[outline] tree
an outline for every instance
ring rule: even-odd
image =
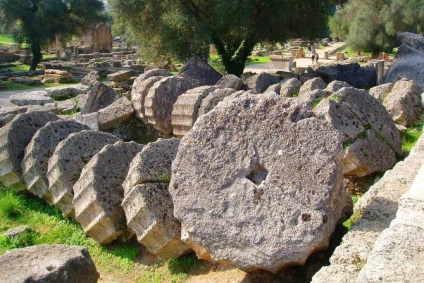
[[[23,38],[24,41],[30,45],[33,56],[32,62],[30,68],[31,71],[35,70],[37,65],[42,59],[41,48],[56,40],[59,36],[61,40],[68,40],[74,35],[80,35],[94,24],[102,21],[104,17],[103,13],[104,9],[103,2],[99,0],[0,0],[0,20],[4,26],[16,25],[18,32],[17,36]]]
[[[329,25],[332,32],[332,36],[337,36],[345,40],[352,49],[356,51],[372,51],[375,57],[382,51],[391,51],[397,44],[396,33],[399,31],[406,31],[418,33],[424,32],[424,2],[421,0],[349,0],[345,6],[337,12],[330,20]]]
[[[183,60],[194,55],[207,57],[210,44],[214,44],[221,58],[227,73],[238,75],[242,74],[246,61],[256,43],[269,42],[279,42],[296,37],[318,37],[324,35],[332,1],[318,0],[249,0],[245,1],[231,0],[166,0],[162,1],[148,0],[108,0],[112,13],[116,20],[125,22],[141,46],[141,50],[150,50],[146,53]]]

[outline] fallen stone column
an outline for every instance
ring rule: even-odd
[[[37,131],[25,150],[25,154],[21,164],[23,179],[24,179],[28,190],[35,195],[47,201],[49,205],[53,205],[51,194],[48,189],[47,171],[48,161],[53,154],[59,142],[63,140],[73,133],[88,129],[89,128],[72,120],[66,121],[61,120],[47,123],[46,125]]]
[[[138,241],[145,246],[152,253],[162,258],[174,258],[180,256],[188,251],[188,247],[183,244],[180,238],[180,224],[173,216],[173,204],[168,189],[171,173],[171,164],[176,155],[179,143],[179,139],[167,139],[148,144],[143,148],[142,152],[137,155],[131,163],[128,175],[123,185],[125,192],[125,197],[122,204],[127,220],[128,227],[134,231],[137,236]]]
[[[109,244],[120,236],[126,229],[126,224],[125,215],[121,205],[124,195],[122,184],[128,172],[130,164],[133,158],[142,150],[143,146],[134,142],[125,143],[120,141],[112,145],[106,145],[100,152],[95,155],[82,170],[80,178],[74,185],[74,198],[72,203],[75,209],[75,219],[83,226],[85,233],[97,242],[101,244]]]
[[[212,92],[218,88],[215,86],[202,86],[189,90],[180,96],[174,104],[172,112],[172,122],[173,134],[178,137],[182,137],[191,129],[198,117],[198,113],[203,99],[209,95]]]
[[[55,151],[49,160],[47,174],[47,178],[49,182],[49,190],[52,196],[53,204],[61,210],[65,216],[74,217],[74,208],[72,204],[74,193],[73,185],[77,181],[84,166],[89,162],[91,158],[105,146],[119,141],[119,139],[108,133],[86,130],[72,134],[58,144]]]
[[[54,121],[60,118],[51,112],[30,112],[17,115],[13,120],[0,129],[0,182],[7,186],[13,186],[16,191],[26,190],[26,186],[22,178],[20,165],[23,159],[26,146],[29,144],[36,131],[50,121]]]
[[[193,128],[181,141],[177,155],[172,165],[172,179],[169,187],[174,204],[174,215],[182,224],[182,239],[189,247],[193,248],[199,258],[215,262],[231,263],[239,268],[249,271],[263,269],[275,272],[286,266],[303,264],[311,253],[326,248],[336,225],[343,217],[344,211],[349,205],[350,199],[342,186],[342,136],[323,119],[314,115],[306,104],[271,94],[255,95],[247,94],[238,99],[220,103],[207,114],[200,117]]]

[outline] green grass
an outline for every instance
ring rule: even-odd
[[[7,34],[0,34],[0,43],[4,44],[5,45],[11,45],[15,44],[15,39],[14,41],[13,35]]]
[[[150,267],[139,263],[141,257],[139,244],[133,241],[125,243],[119,241],[109,246],[102,246],[86,236],[81,226],[72,220],[63,218],[62,214],[57,208],[49,206],[43,201],[35,197],[16,193],[13,189],[0,186],[0,255],[11,249],[43,244],[55,244],[78,245],[86,247],[96,265],[97,269],[106,282],[173,282],[178,283],[182,282],[192,274],[196,274],[200,272],[205,272],[209,269],[210,265],[197,259],[193,254],[174,259],[158,262]],[[7,230],[22,225],[29,225],[32,230],[22,233],[20,237],[13,239],[7,238],[2,234]]]
[[[409,153],[423,132],[423,123],[418,124],[420,125],[416,125],[408,128],[406,133],[402,138],[402,151],[407,154]]]
[[[30,66],[25,64],[21,64],[19,63],[12,67],[0,68],[0,69],[4,69],[13,71],[14,72],[18,72],[25,71],[25,72],[29,71],[30,67]]]
[[[74,82],[70,83],[48,83],[33,85],[25,85],[18,83],[17,83],[10,81],[1,81],[7,86],[1,90],[10,91],[18,90],[16,91],[25,90],[36,90],[41,88],[45,88],[63,86],[70,86],[79,84]]]
[[[270,62],[269,56],[251,56],[249,60],[247,61],[245,65],[247,66],[251,65],[260,64],[265,64]]]
[[[210,54],[209,58],[210,60],[210,65],[219,72],[223,74],[225,74],[225,69],[223,64],[219,55],[216,55]],[[245,66],[246,66],[258,64],[265,64],[270,62],[270,60],[268,56],[252,56],[246,61]]]

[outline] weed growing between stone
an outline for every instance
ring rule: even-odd
[[[402,138],[402,150],[405,154],[405,155],[409,154],[409,153],[423,132],[423,130],[424,122],[422,118],[420,122],[418,125],[416,125],[408,128],[406,133]]]

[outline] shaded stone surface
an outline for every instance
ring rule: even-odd
[[[47,170],[48,162],[60,141],[64,140],[66,138],[72,133],[80,132],[89,128],[72,120],[61,120],[57,121],[49,122],[37,131],[25,150],[25,154],[21,165],[23,178],[25,181],[27,188],[30,192],[47,201],[51,205],[53,204],[51,195],[48,189]]]
[[[76,85],[78,86],[64,87],[56,87],[46,88],[45,91],[46,91],[48,96],[54,99],[62,99],[66,98],[75,97],[88,91],[88,87],[83,85]]]
[[[107,107],[99,110],[98,121],[100,130],[105,130],[113,127],[132,117],[133,113],[134,113],[134,109],[131,102],[126,97],[122,97]]]
[[[212,67],[201,59],[197,57],[191,57],[188,61],[181,69],[177,75],[191,81],[193,84],[193,86],[211,85],[215,85],[223,76],[219,73]]]
[[[218,88],[215,86],[203,86],[191,89],[179,96],[177,100],[174,104],[172,112],[172,122],[173,134],[178,137],[184,136],[192,127],[197,119],[199,115],[199,109],[201,105],[203,99],[209,95],[212,92]]]
[[[245,270],[265,269],[276,272],[285,266],[303,263],[312,252],[326,247],[336,224],[340,219],[349,199],[342,185],[342,137],[323,118],[315,117],[304,103],[274,95],[253,95],[245,94],[239,98],[219,105],[206,115],[200,117],[195,126],[181,141],[177,155],[173,163],[170,190],[174,203],[174,215],[182,224],[182,239],[194,250],[201,259],[230,263]]]
[[[153,127],[167,134],[172,133],[172,124],[171,126],[173,105],[179,96],[193,87],[192,82],[180,77],[166,77],[154,84],[150,89],[145,99],[144,110],[145,108],[145,115],[149,123],[153,125]]]
[[[324,117],[338,130],[344,135],[345,158],[344,159],[344,174],[362,177],[375,172],[383,172],[393,166],[396,162],[396,156],[402,156],[400,134],[390,116],[382,105],[365,91],[352,88],[343,88],[320,102],[314,111]],[[376,134],[371,137],[367,130],[371,130]]]
[[[124,195],[122,184],[127,175],[131,161],[142,149],[143,145],[132,142],[126,143],[121,141],[111,145],[107,145],[91,159],[83,169],[80,178],[74,185],[74,192],[73,205],[75,208],[75,215],[76,221],[82,225],[86,234],[102,245],[110,243],[119,237],[126,229],[126,224],[125,215],[121,205]]]
[[[28,112],[30,113],[19,114],[10,122],[0,129],[0,182],[7,186],[12,186],[18,191],[27,189],[22,178],[20,165],[23,159],[26,147],[30,142],[36,131],[50,121],[54,121],[60,119],[55,114],[48,112]]]
[[[101,80],[101,78],[98,71],[91,71],[81,79],[81,83],[85,85],[91,86],[95,84],[96,82],[100,82]]]
[[[88,252],[84,247],[76,246],[54,245],[40,245],[25,248],[10,250],[0,257],[0,282],[18,282],[51,283],[60,282],[69,283],[82,282],[93,283],[97,282],[100,276]]]
[[[53,204],[59,208],[65,216],[74,217],[74,209],[72,203],[74,192],[73,185],[79,178],[83,167],[89,162],[92,157],[108,144],[112,144],[120,140],[118,138],[108,133],[86,130],[72,134],[58,144],[55,151],[49,160],[47,174],[47,178],[49,182],[49,190],[52,196]]]
[[[421,92],[424,92],[424,37],[423,35],[406,32],[398,32],[397,34],[398,40],[402,43],[398,50],[395,60],[387,72],[384,78],[385,83],[391,82],[394,83],[400,79],[405,78],[412,80],[417,84]]]
[[[243,89],[244,85],[243,80],[236,76],[232,74],[230,74],[221,78],[216,84],[217,87],[222,88],[232,88],[236,90],[240,90]]]
[[[383,104],[386,108],[389,113],[392,117],[395,123],[405,126],[410,126],[418,122],[423,112],[423,107],[420,100],[420,92],[417,85],[412,81],[406,79],[402,79],[395,83],[389,94],[386,97],[383,102]]]
[[[199,118],[200,116],[205,114],[212,110],[218,103],[222,101],[227,97],[231,96],[232,94],[236,92],[234,89],[230,88],[225,88],[227,89],[219,89],[215,90],[210,93],[203,99],[199,109],[198,114]]]
[[[173,204],[167,187],[171,177],[171,164],[177,153],[179,143],[179,139],[172,139],[161,139],[156,142],[146,145],[140,153],[135,157],[131,163],[128,175],[123,184],[125,194],[125,198],[122,204],[127,218],[128,227],[134,231],[137,236],[139,242],[146,246],[149,251],[163,258],[167,258],[178,257],[189,250],[180,240],[180,225],[173,216]]]
[[[280,95],[287,97],[289,97],[298,96],[300,89],[300,88],[302,85],[301,81],[300,81],[296,78],[291,78],[289,79],[288,79],[283,82],[282,83],[280,90]]]
[[[275,76],[265,72],[262,73],[258,74],[257,74],[250,77],[245,81],[245,85],[246,85],[248,89],[250,89],[252,93],[262,93],[266,91],[268,87],[279,82],[280,78],[277,76]]]
[[[100,82],[93,83],[94,84],[89,92],[89,95],[87,101],[82,109],[81,114],[87,114],[91,113],[96,112],[101,109],[106,107],[113,103],[115,99],[115,93],[113,89],[107,86]]]
[[[127,70],[122,70],[108,75],[107,78],[111,81],[116,82],[120,83],[118,82],[128,81],[132,75],[132,72]]]

